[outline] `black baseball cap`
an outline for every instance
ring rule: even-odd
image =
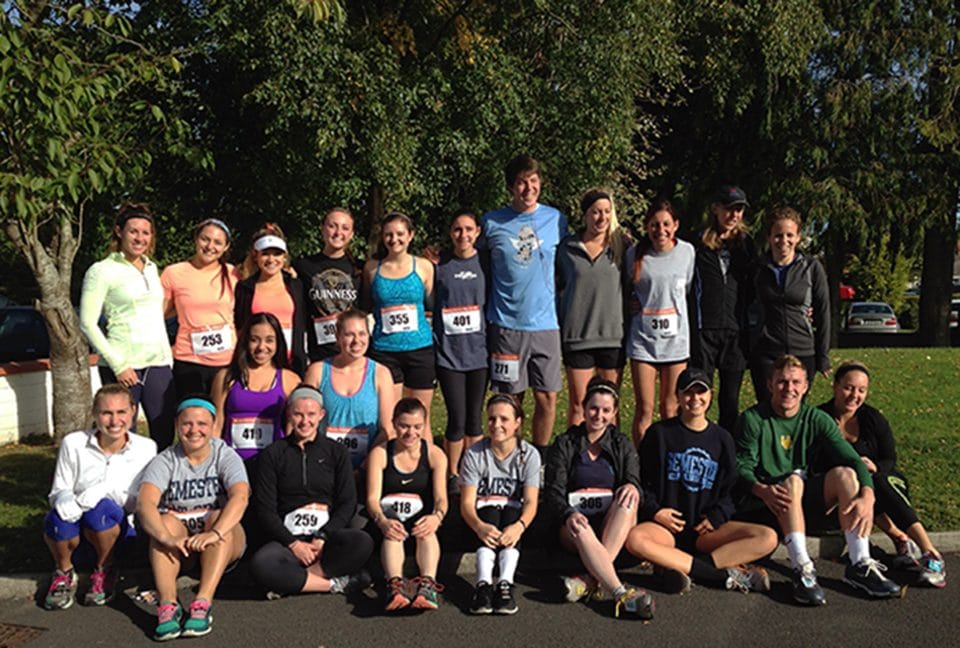
[[[676,392],[680,393],[684,392],[697,385],[701,386],[705,389],[711,389],[712,385],[712,379],[706,372],[701,369],[693,367],[689,367],[683,370],[678,378]]]
[[[727,207],[738,205],[749,206],[745,192],[740,187],[733,185],[723,185],[718,190],[713,201],[719,203]]]

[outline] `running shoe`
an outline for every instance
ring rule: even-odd
[[[726,589],[739,591],[745,593],[752,591],[766,592],[770,590],[770,581],[768,572],[763,567],[744,565],[739,566],[726,569],[728,576],[726,583]]]
[[[411,604],[411,600],[408,594],[408,582],[400,577],[393,577],[388,580],[386,584],[386,598],[385,611],[395,611],[406,607]]]
[[[587,581],[585,576],[579,575],[574,576],[563,576],[562,580],[565,591],[564,599],[568,602],[576,602],[592,596],[597,588],[596,585],[592,585]]]
[[[899,585],[883,575],[887,567],[875,559],[868,558],[855,565],[848,565],[845,569],[843,581],[855,588],[863,591],[872,597],[881,598],[897,597],[902,593]]]
[[[916,570],[921,568],[920,561],[922,554],[920,549],[914,541],[906,536],[895,541],[896,553],[896,557],[892,560],[891,564],[895,569],[910,570]]]
[[[792,581],[793,597],[796,601],[803,604],[816,606],[826,604],[826,599],[824,593],[817,583],[817,575],[813,563],[810,562],[795,570],[794,568]]]
[[[44,606],[47,610],[64,610],[69,608],[73,605],[78,585],[78,578],[75,570],[72,568],[66,572],[57,569],[54,573],[45,599]]]
[[[210,633],[212,629],[212,616],[211,611],[212,607],[211,602],[205,599],[195,599],[189,607],[189,616],[183,624],[182,636],[187,637],[198,637],[206,635]]]
[[[650,594],[643,589],[633,588],[631,587],[622,595],[616,600],[614,611],[614,617],[619,618],[622,612],[643,620],[650,620],[654,617],[655,604],[653,599]]]
[[[331,586],[330,592],[350,596],[364,590],[371,585],[372,579],[368,571],[363,569],[354,574],[330,578]]]
[[[514,584],[502,579],[497,585],[493,603],[493,610],[496,614],[509,615],[513,615],[519,610],[514,595]]]
[[[917,582],[938,588],[942,588],[946,586],[946,572],[945,563],[941,557],[931,553],[925,553],[921,558],[920,563],[921,571]]]
[[[93,571],[90,576],[90,581],[91,585],[90,589],[85,595],[84,603],[88,606],[102,606],[109,602],[113,597],[115,590],[116,576],[113,572],[98,568]]]
[[[689,593],[692,588],[692,579],[686,574],[677,570],[669,569],[664,569],[661,576],[664,589],[668,593],[677,594],[681,594]]]
[[[157,609],[157,614],[158,624],[155,630],[154,638],[158,641],[163,641],[175,639],[181,636],[182,631],[181,626],[181,619],[183,615],[183,610],[178,602],[165,601],[158,604]]]
[[[439,592],[443,591],[443,586],[430,577],[422,577],[415,579],[416,589],[416,594],[412,601],[411,606],[417,609],[436,610],[439,606]]]
[[[474,615],[489,614],[493,613],[493,589],[491,585],[485,581],[481,581],[476,587],[474,595],[471,602],[470,611]]]

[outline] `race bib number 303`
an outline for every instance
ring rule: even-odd
[[[407,332],[413,332],[418,330],[418,321],[416,304],[400,304],[387,307],[381,309],[381,313],[382,329],[384,334],[393,334]]]

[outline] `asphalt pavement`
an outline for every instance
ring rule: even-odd
[[[471,617],[466,611],[473,585],[460,575],[445,577],[444,603],[438,611],[386,615],[373,590],[348,598],[338,595],[302,595],[271,601],[255,599],[256,592],[235,584],[222,586],[214,605],[213,632],[205,638],[175,640],[205,646],[261,646],[308,647],[373,646],[380,648],[407,646],[498,646],[622,646],[644,644],[660,646],[719,645],[786,648],[790,646],[953,646],[960,645],[957,611],[960,607],[960,586],[953,582],[943,590],[909,586],[902,599],[867,600],[842,582],[843,564],[835,560],[819,559],[816,566],[829,603],[821,608],[800,607],[791,600],[787,563],[768,561],[773,585],[772,592],[744,594],[695,586],[692,592],[681,596],[661,593],[657,577],[634,569],[625,580],[647,588],[656,597],[656,616],[652,622],[612,617],[612,603],[561,603],[558,578],[541,571],[521,576],[517,594],[520,611],[514,616]],[[8,623],[44,630],[27,644],[30,648],[61,647],[156,645],[151,638],[156,619],[122,593],[105,608],[85,608],[78,604],[65,611],[45,612],[34,597],[0,601],[0,647]],[[947,575],[960,574],[960,555],[947,555]],[[890,572],[897,582],[909,583],[911,574]],[[190,598],[189,590],[182,590],[181,600]]]

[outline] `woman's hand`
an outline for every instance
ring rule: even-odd
[[[136,373],[132,368],[128,368],[116,375],[117,381],[129,388],[141,383]]]
[[[500,536],[499,543],[500,547],[514,547],[517,543],[525,530],[523,524],[519,521],[518,521],[504,528]]]
[[[491,524],[482,522],[476,530],[478,538],[489,548],[494,549],[500,546],[502,533],[497,527]]]
[[[673,533],[680,533],[684,528],[686,524],[681,513],[676,509],[664,507],[658,510],[654,517],[654,521]]]

